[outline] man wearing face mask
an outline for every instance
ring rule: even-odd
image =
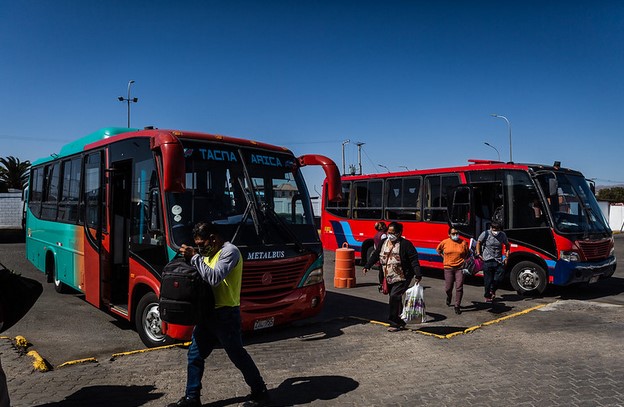
[[[453,284],[455,288],[456,293],[454,310],[457,315],[461,314],[461,302],[463,295],[463,268],[465,260],[469,253],[468,246],[466,242],[460,239],[458,231],[451,227],[449,230],[449,237],[439,243],[436,250],[443,258],[444,275],[445,281],[446,305],[450,307],[452,300]]]
[[[391,222],[388,227],[386,237],[375,250],[363,268],[365,275],[373,265],[379,260],[389,287],[389,320],[392,326],[387,330],[390,332],[396,332],[405,329],[406,322],[400,318],[403,308],[402,296],[409,287],[413,277],[418,284],[422,279],[417,252],[412,243],[402,237],[403,226],[397,222]]]
[[[478,237],[476,249],[476,254],[483,259],[484,263],[483,269],[484,279],[484,294],[485,302],[492,302],[495,297],[496,290],[499,283],[503,280],[505,272],[504,267],[507,263],[510,249],[510,245],[507,236],[501,229],[501,224],[493,221],[489,231],[484,232]],[[503,261],[503,254],[505,257]]]
[[[243,261],[239,249],[229,242],[225,241],[213,225],[206,223],[198,223],[193,230],[194,241],[199,250],[182,244],[180,251],[189,263],[196,268],[203,278],[212,288],[215,300],[215,310],[200,321],[193,330],[192,342],[188,350],[187,381],[185,397],[167,407],[201,406],[200,397],[205,361],[219,341],[229,358],[242,373],[245,381],[251,387],[251,394],[244,406],[263,406],[269,404],[269,397],[266,385],[255,363],[243,346],[241,336],[240,297]]]

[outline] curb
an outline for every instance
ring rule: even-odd
[[[20,355],[25,355],[30,356],[33,360],[32,365],[35,370],[42,372],[46,372],[52,369],[52,367],[45,359],[40,356],[36,350],[27,351],[27,348],[31,345],[23,336],[19,336],[19,335],[14,338],[4,336],[0,336],[0,339],[6,339],[11,341],[13,345],[18,351]]]

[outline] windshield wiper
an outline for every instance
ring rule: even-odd
[[[303,252],[307,250],[302,243],[294,233],[287,223],[279,216],[269,204],[265,203],[262,206],[262,211],[266,218],[271,218],[276,222],[274,222],[278,227],[278,229],[282,231],[289,240],[295,244],[299,252]]]

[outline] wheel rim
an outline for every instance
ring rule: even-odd
[[[541,277],[539,273],[535,269],[531,268],[526,268],[521,270],[517,278],[517,282],[520,288],[526,291],[531,291],[535,289],[540,285],[541,281]]]
[[[151,341],[156,342],[162,342],[165,336],[162,332],[161,327],[161,319],[159,314],[158,305],[157,303],[150,303],[146,308],[144,312],[143,319],[143,323],[144,331],[147,336]]]

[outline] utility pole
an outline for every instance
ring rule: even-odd
[[[356,144],[358,148],[358,161],[359,171],[359,175],[362,175],[363,171],[362,170],[361,151],[361,147],[366,143],[360,142],[356,142]]]
[[[347,140],[343,141],[342,144],[342,174],[345,175],[346,175],[345,158],[345,145],[351,142],[350,141],[348,138]]]

